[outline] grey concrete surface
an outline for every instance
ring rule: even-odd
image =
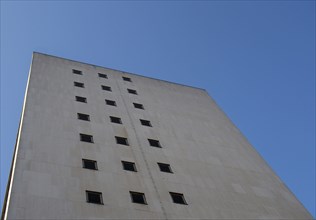
[[[4,219],[313,219],[310,214],[280,180],[204,90],[118,71],[38,53],[34,52],[29,83],[19,138],[15,165],[5,211]],[[104,205],[86,203],[85,190],[102,192]],[[131,203],[129,191],[144,192],[148,205]],[[82,168],[82,158],[97,160],[99,170],[95,171]],[[168,192],[183,193],[188,205],[174,204]],[[138,172],[130,172],[122,169],[121,160],[136,162]],[[157,162],[168,163],[172,168],[173,174],[160,172]],[[83,133],[93,135],[94,143],[87,143],[79,141],[79,133]],[[128,137],[129,146],[117,145],[114,136]],[[149,147],[148,138],[160,140],[162,148]],[[91,121],[77,120],[77,113],[89,114]],[[123,124],[110,123],[109,116],[121,117]],[[151,121],[152,127],[141,126],[139,119],[145,119]],[[116,100],[117,107],[105,105],[105,99]],[[87,97],[87,103],[75,102],[75,96]],[[134,109],[133,102],[144,104],[145,110]],[[73,81],[84,83],[85,88],[74,87]],[[112,92],[102,90],[101,85],[111,86]],[[83,75],[72,74],[72,69],[82,70]],[[106,73],[109,79],[98,78],[98,73]],[[127,88],[136,90],[138,95],[128,94]],[[122,76],[130,77],[132,82],[123,81]]]

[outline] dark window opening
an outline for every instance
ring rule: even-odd
[[[161,146],[159,140],[149,139],[148,139],[150,146],[161,148]]]
[[[76,98],[76,101],[80,102],[87,103],[87,98],[78,96],[74,97]]]
[[[125,81],[132,82],[131,78],[127,77],[123,77],[121,78]]]
[[[107,79],[108,78],[106,74],[98,73],[98,76],[101,78],[106,78]]]
[[[82,75],[82,71],[74,69],[72,69],[72,72],[75,74]]]
[[[136,168],[135,163],[132,162],[122,161],[123,169],[125,170],[137,172]]]
[[[103,85],[101,85],[102,90],[108,91],[112,91],[111,88],[111,87]]]
[[[144,109],[144,106],[141,104],[137,103],[133,103],[134,107],[140,109]]]
[[[184,195],[180,193],[169,192],[171,196],[174,203],[181,204],[185,204],[185,205],[187,204],[185,200]]]
[[[140,119],[140,121],[143,126],[147,126],[152,127],[151,122],[147,120]]]
[[[173,173],[169,164],[162,163],[158,163],[158,165],[160,169],[161,172]]]
[[[82,162],[83,168],[88,169],[94,170],[98,170],[97,166],[97,162],[93,160],[83,159],[82,158]]]
[[[147,204],[145,197],[145,194],[143,193],[138,192],[134,192],[130,191],[131,198],[133,203],[146,204]]]
[[[106,99],[105,101],[107,105],[116,106],[116,102],[112,100],[108,100]]]
[[[78,82],[74,82],[74,86],[84,88],[84,83]]]
[[[138,94],[136,90],[131,89],[127,89],[128,93],[136,95]]]
[[[115,136],[116,142],[117,144],[126,145],[128,146],[129,145],[128,142],[127,138]]]
[[[102,194],[101,192],[87,191],[86,192],[86,199],[88,203],[101,204],[103,204]]]
[[[112,123],[122,124],[121,118],[116,117],[112,116],[110,116],[110,119]]]
[[[85,142],[93,143],[93,136],[91,135],[84,134],[80,134],[80,141]]]
[[[77,113],[77,115],[78,119],[88,121],[90,121],[90,116],[86,114],[81,113]]]

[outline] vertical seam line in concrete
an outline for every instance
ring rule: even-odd
[[[126,103],[121,90],[120,85],[117,80],[115,80],[120,93],[121,98],[125,107],[130,121],[136,137],[137,142],[139,146],[140,151],[146,166],[148,172],[156,193],[162,210],[164,216],[166,220],[168,219],[167,216],[166,212],[164,208],[159,194],[158,189],[156,185],[152,174],[150,170],[148,162],[146,158],[145,153],[141,145],[140,138],[139,138],[135,127],[133,123],[132,118]]]

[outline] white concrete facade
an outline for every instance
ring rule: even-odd
[[[309,213],[274,173],[239,131],[218,107],[205,90],[163,81],[34,52],[27,91],[8,190],[2,215],[2,219],[313,219]],[[93,204],[86,201],[86,190],[101,192],[104,205]],[[130,191],[145,193],[147,204],[136,204],[131,201]],[[91,170],[82,168],[82,159],[88,159],[97,161],[98,170]],[[169,192],[183,193],[187,205],[174,203]],[[135,162],[137,172],[123,170],[121,161]],[[170,164],[173,173],[160,172],[157,162]],[[79,137],[80,133],[92,135],[94,143],[81,142]],[[127,137],[130,146],[116,144],[115,136]],[[147,138],[159,140],[162,148],[150,147]],[[77,120],[77,112],[90,115],[90,121]],[[109,115],[121,118],[122,124],[110,123]],[[139,119],[150,120],[152,127],[142,126]],[[75,96],[87,97],[87,103],[76,102]],[[105,99],[114,100],[118,106],[105,105]],[[134,108],[133,103],[143,104],[144,110]],[[74,86],[74,81],[84,83],[84,88]],[[101,85],[110,86],[112,91],[101,90]],[[82,75],[72,74],[73,69],[82,71]],[[137,90],[137,95],[128,93],[127,89]],[[122,76],[131,78],[132,82],[123,81]],[[108,79],[99,77],[98,73],[106,74]]]

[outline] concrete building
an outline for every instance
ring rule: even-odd
[[[43,54],[34,53],[29,75],[23,108],[6,196],[1,219],[246,219],[313,219],[308,212],[276,175],[215,103],[205,90],[177,84]]]

